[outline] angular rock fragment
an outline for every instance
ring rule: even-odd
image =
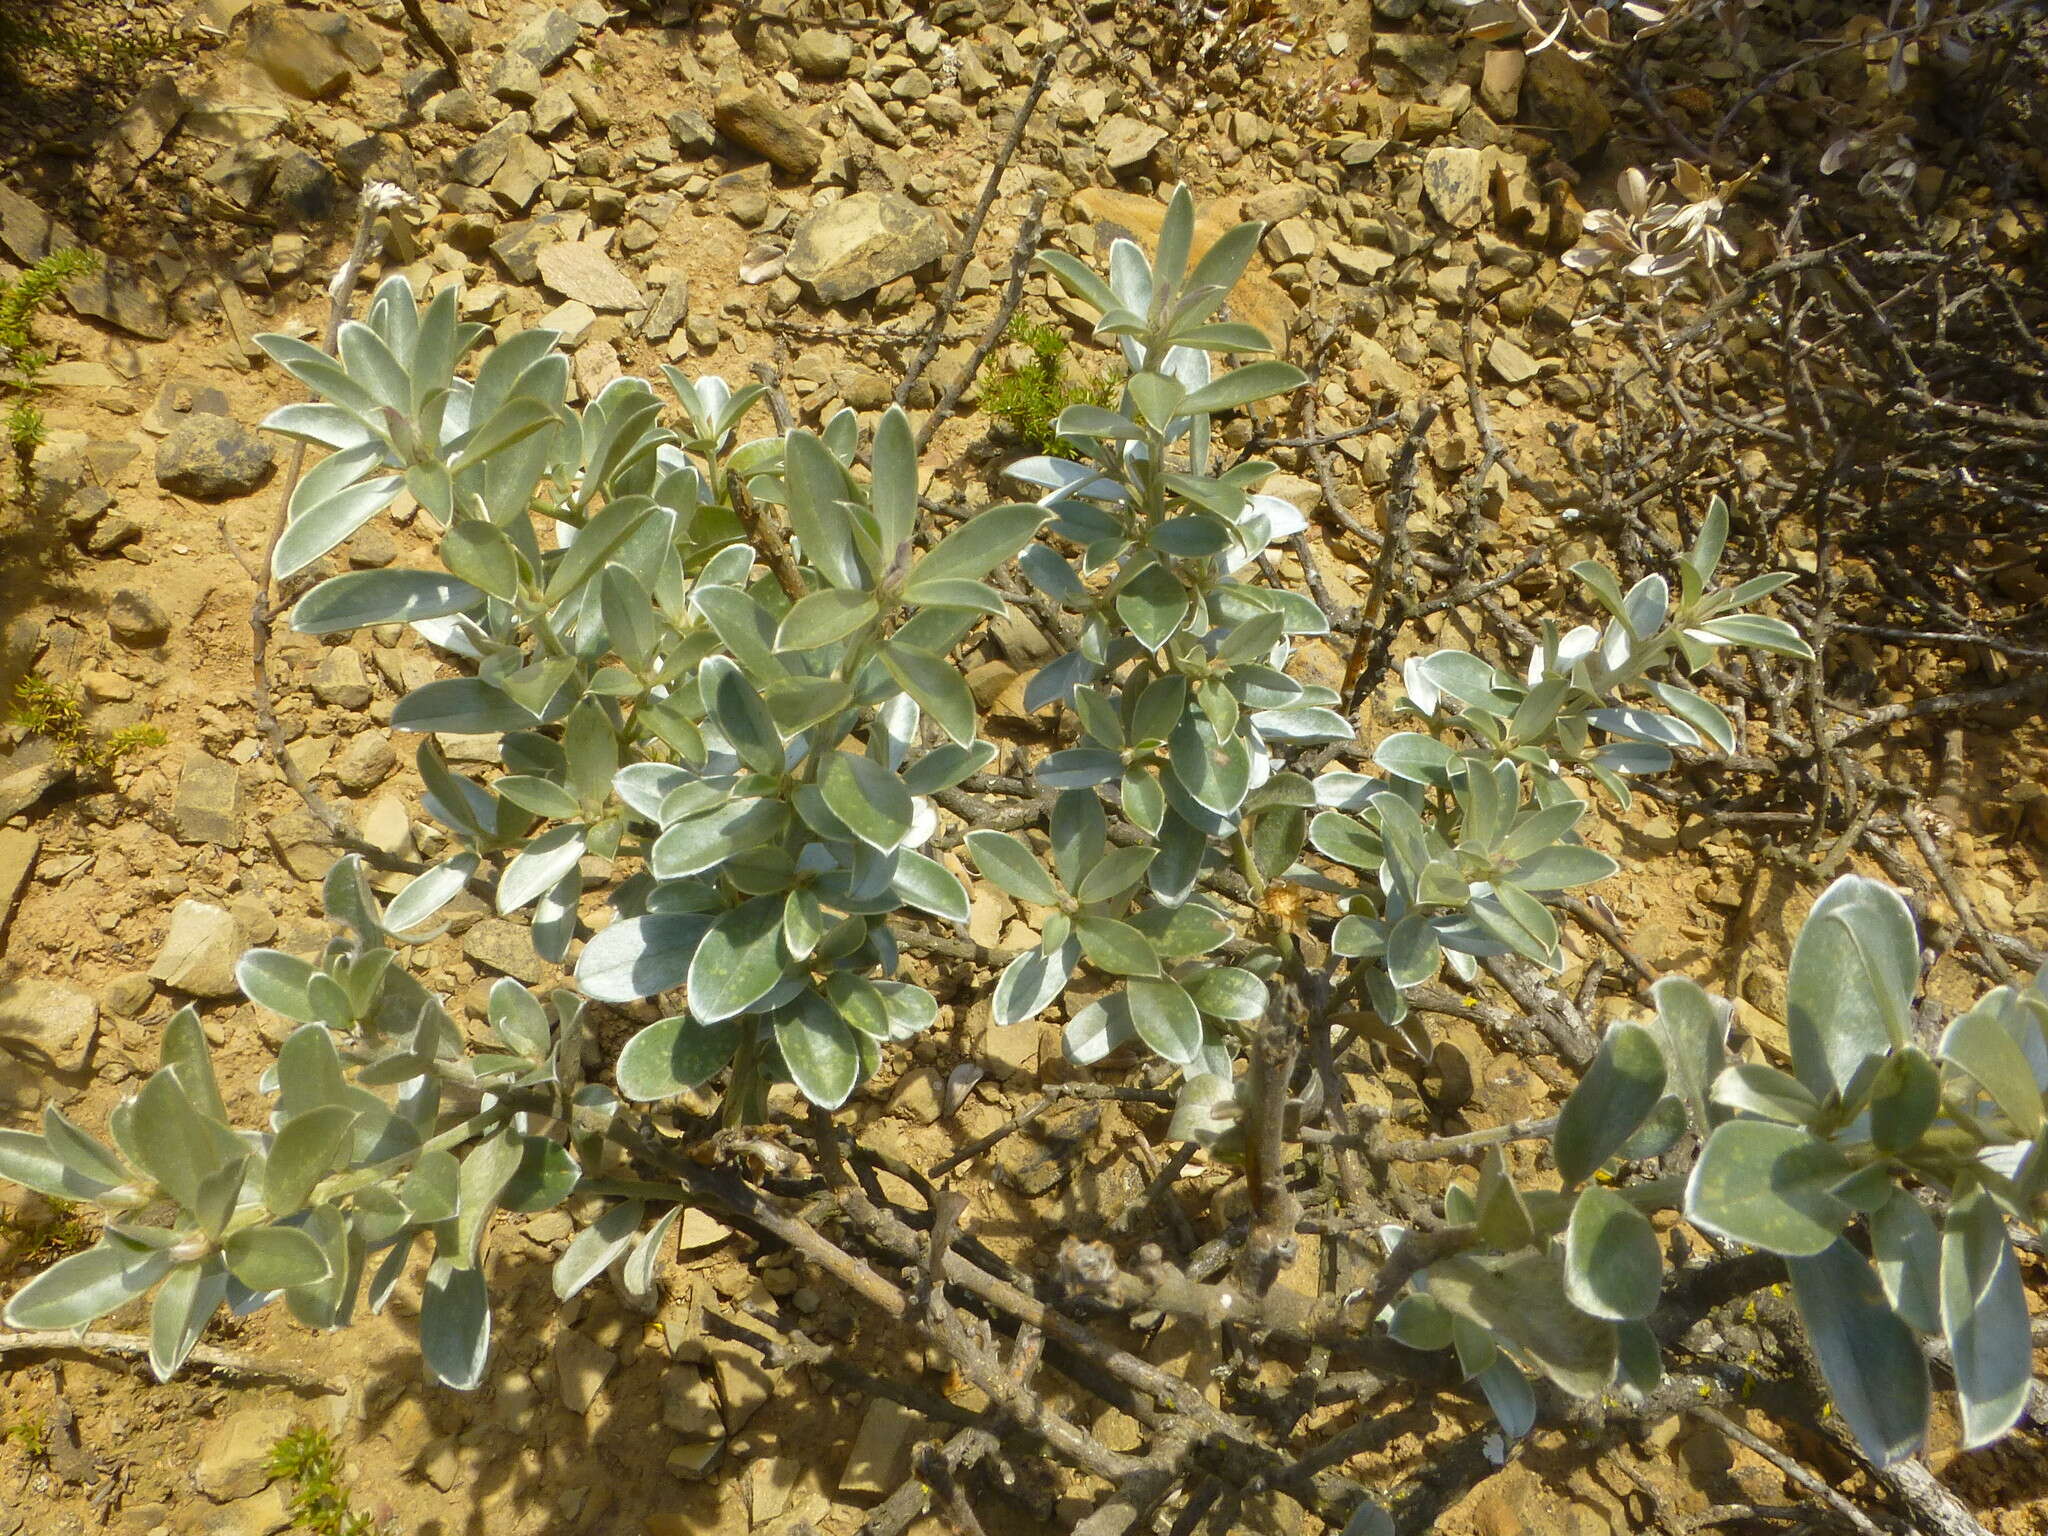
[[[790,175],[807,178],[817,171],[827,146],[823,136],[762,90],[733,90],[720,95],[714,106],[714,120],[720,132],[735,143],[759,155]]]
[[[825,303],[839,303],[858,297],[943,258],[953,243],[953,230],[944,216],[895,192],[861,192],[807,216],[797,227],[784,270]]]

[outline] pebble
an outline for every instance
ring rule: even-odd
[[[108,606],[107,618],[110,634],[125,645],[139,649],[156,647],[167,640],[170,632],[170,620],[155,598],[139,589],[123,588],[115,593]]]
[[[854,47],[850,38],[843,32],[822,28],[808,28],[798,34],[790,44],[790,61],[805,75],[819,79],[839,79],[848,72],[854,57]]]
[[[553,1352],[558,1394],[565,1407],[579,1415],[587,1412],[618,1363],[618,1355],[573,1329],[564,1328],[557,1335]]]
[[[243,938],[232,915],[220,906],[189,899],[179,902],[171,913],[169,929],[149,972],[152,978],[170,989],[205,998],[239,997],[234,971],[243,949]]]
[[[266,482],[275,467],[275,451],[270,443],[227,416],[196,411],[177,424],[158,447],[155,462],[156,480],[163,489],[202,501],[218,501],[251,493]]]
[[[185,760],[172,810],[172,824],[177,841],[187,844],[207,844],[232,849],[241,847],[242,788],[240,775],[234,765],[197,751]]]
[[[487,918],[474,924],[463,936],[463,954],[477,963],[531,985],[538,985],[546,976],[546,965],[534,950],[529,929],[525,925],[500,918]]]
[[[874,1495],[890,1493],[903,1480],[909,1469],[910,1450],[924,1420],[919,1414],[892,1399],[878,1398],[870,1400],[837,1486],[841,1493]]]
[[[23,889],[33,873],[42,848],[42,835],[32,831],[0,828],[0,934],[3,934]]]
[[[258,10],[250,25],[245,47],[246,56],[286,92],[306,99],[321,100],[340,94],[348,85],[352,73],[350,61],[336,43],[320,33],[302,16],[279,8]]]
[[[333,774],[338,784],[349,793],[362,794],[378,786],[397,767],[397,754],[387,733],[379,729],[357,733],[333,761]]]
[[[1479,150],[1463,147],[1442,146],[1429,150],[1424,158],[1422,176],[1423,188],[1430,202],[1446,222],[1459,229],[1471,228],[1477,225],[1485,209],[1487,182],[1482,155]]]
[[[268,1462],[272,1446],[297,1426],[296,1410],[283,1407],[260,1407],[237,1410],[223,1419],[202,1444],[192,1472],[194,1484],[209,1498],[222,1503],[253,1496],[269,1483]]]
[[[353,711],[364,709],[370,701],[371,691],[360,655],[347,645],[331,647],[311,679],[312,692],[322,702]]]
[[[1107,119],[1098,131],[1095,141],[1107,168],[1114,176],[1131,173],[1141,169],[1168,135],[1165,129],[1139,121],[1126,115],[1118,114]]]

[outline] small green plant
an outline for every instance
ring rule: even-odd
[[[5,420],[5,432],[15,457],[20,485],[25,492],[34,455],[47,437],[44,417],[33,403],[38,377],[50,361],[49,355],[36,346],[31,326],[35,316],[54,296],[63,283],[94,270],[99,261],[95,253],[75,248],[50,253],[10,283],[0,283],[0,366],[12,376],[6,381],[14,396]]]
[[[51,1217],[44,1221],[31,1221],[14,1212],[0,1212],[0,1239],[19,1243],[11,1259],[14,1265],[44,1266],[89,1247],[96,1234],[80,1207],[70,1202],[54,1200],[49,1202]]]
[[[9,723],[50,739],[61,759],[75,768],[93,770],[109,768],[131,753],[166,746],[168,738],[158,726],[140,724],[124,727],[102,736],[94,733],[85,718],[81,700],[75,690],[31,672],[17,685],[13,707],[7,718]]]
[[[27,1460],[34,1464],[47,1460],[49,1453],[49,1434],[46,1420],[39,1414],[29,1414],[6,1426],[3,1437],[18,1446]]]
[[[1020,314],[1013,320],[1008,334],[1031,350],[1031,359],[1020,367],[1001,373],[984,389],[984,406],[1013,434],[1038,452],[1052,452],[1061,440],[1054,424],[1062,411],[1072,404],[1107,406],[1113,402],[1114,390],[1107,380],[1072,372],[1066,366],[1069,338],[1053,325],[1031,320]]]
[[[318,1428],[303,1425],[277,1440],[271,1449],[268,1467],[271,1476],[289,1480],[294,1486],[290,1506],[295,1525],[318,1536],[374,1536],[377,1528],[370,1516],[354,1509],[340,1481],[341,1463],[331,1438]]]

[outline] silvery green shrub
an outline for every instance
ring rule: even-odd
[[[232,1127],[192,1009],[165,1025],[162,1067],[112,1115],[105,1144],[52,1108],[40,1132],[0,1131],[0,1174],[107,1214],[102,1241],[32,1280],[6,1309],[14,1326],[70,1329],[152,1293],[152,1366],[170,1375],[222,1301],[244,1311],[276,1297],[315,1327],[382,1305],[415,1252],[428,1252],[421,1348],[439,1380],[474,1386],[488,1359],[491,1314],[479,1254],[490,1215],[592,1194],[609,1201],[555,1266],[564,1298],[616,1264],[627,1290],[646,1294],[682,1190],[614,1174],[638,1105],[716,1087],[728,1124],[759,1122],[777,1081],[833,1111],[939,1008],[900,968],[898,922],[966,923],[967,891],[935,857],[933,794],[973,778],[995,755],[952,652],[1004,600],[989,578],[1008,563],[1074,617],[1075,645],[1032,679],[1026,702],[1069,709],[1075,737],[1034,769],[1052,799],[1046,842],[975,828],[965,846],[984,879],[1042,913],[1040,943],[1003,969],[991,1000],[999,1023],[1035,1018],[1084,974],[1112,989],[1068,1014],[1067,1053],[1087,1065],[1132,1042],[1179,1071],[1173,1135],[1227,1148],[1253,1112],[1233,1063],[1315,951],[1329,1003],[1428,1046],[1404,996],[1445,969],[1467,982],[1490,956],[1564,968],[1550,894],[1601,880],[1616,865],[1575,835],[1594,789],[1627,804],[1630,778],[1668,769],[1677,750],[1733,749],[1735,724],[1683,680],[1727,646],[1807,656],[1788,625],[1747,610],[1789,577],[1717,583],[1729,514],[1716,499],[1670,584],[1573,567],[1604,621],[1542,633],[1516,669],[1448,649],[1403,664],[1400,729],[1358,770],[1302,771],[1302,753],[1356,739],[1338,694],[1290,675],[1293,642],[1329,628],[1307,597],[1252,579],[1259,554],[1305,527],[1299,511],[1258,489],[1273,465],[1219,460],[1214,417],[1294,390],[1305,376],[1273,360],[1216,371],[1216,354],[1266,350],[1258,331],[1218,317],[1260,238],[1243,224],[1193,261],[1193,204],[1173,197],[1154,259],[1119,241],[1105,277],[1058,253],[1039,258],[1125,358],[1117,408],[1070,407],[1057,431],[1085,452],[1010,465],[1033,499],[977,510],[943,531],[922,515],[910,422],[885,411],[866,449],[850,411],[812,432],[741,438],[760,392],[663,370],[672,405],[645,380],[623,378],[577,409],[551,333],[520,332],[457,373],[481,339],[447,291],[422,308],[402,278],[385,282],[330,356],[280,335],[262,343],[318,399],[274,412],[268,425],[327,452],[294,491],[273,573],[299,577],[407,491],[439,533],[439,567],[358,571],[316,583],[291,612],[301,633],[406,622],[470,670],[409,692],[391,722],[417,734],[426,805],[458,850],[380,902],[354,857],[336,863],[323,894],[339,934],[316,960],[256,949],[238,970],[249,999],[296,1024],[261,1086],[273,1105],[261,1127]],[[1701,1229],[1783,1253],[1845,1417],[1877,1456],[1914,1444],[1927,1402],[1915,1330],[1947,1334],[1977,1439],[2010,1425],[2014,1273],[2002,1222],[2031,1216],[2047,1054],[2039,991],[1992,993],[1927,1055],[1909,1037],[1917,950],[1897,896],[1863,881],[1838,884],[1815,910],[1792,966],[1796,1074],[1723,1063],[1726,1008],[1679,978],[1659,983],[1654,1021],[1615,1025],[1555,1130],[1560,1190],[1517,1189],[1499,1152],[1445,1207],[1472,1245],[1422,1271],[1383,1321],[1404,1344],[1452,1349],[1513,1434],[1533,1421],[1532,1372],[1584,1395],[1654,1381],[1661,1259],[1647,1213],[1680,1206]],[[467,888],[526,918],[542,956],[568,959],[593,855],[624,872],[573,967],[577,990],[490,989],[487,1040],[473,1044],[403,962]],[[612,1087],[583,1080],[587,1007],[646,999],[666,1007],[611,1062]],[[1690,1129],[1705,1140],[1692,1180],[1609,1181],[1610,1164],[1669,1153]],[[1260,914],[1276,885],[1316,892],[1335,912],[1297,932]],[[459,773],[434,742],[443,731],[496,737],[502,772]],[[748,534],[771,517],[794,539],[794,567],[766,569]],[[1952,1196],[1938,1221],[1900,1180]],[[1867,1218],[1877,1268],[1842,1234]]]
[[[1451,1348],[1509,1427],[1529,1424],[1535,1403],[1519,1365],[1503,1369],[1505,1353],[1582,1396],[1622,1384],[1647,1393],[1661,1377],[1661,1352],[1648,1320],[1659,1302],[1663,1267],[1652,1213],[1674,1210],[1714,1238],[1784,1256],[1794,1298],[1842,1419],[1880,1466],[1917,1452],[1925,1442],[1932,1394],[1923,1336],[1948,1345],[1966,1447],[1991,1442],[2017,1423],[2032,1379],[2031,1327],[2007,1221],[2037,1232],[2048,1167],[2042,1095],[2048,1090],[2048,997],[2042,981],[1996,988],[1934,1036],[1914,1023],[1921,954],[1910,910],[1892,887],[1855,875],[1839,878],[1816,902],[1798,935],[1788,971],[1788,1027],[1793,1071],[1729,1059],[1726,1040],[1733,1007],[1682,976],[1655,983],[1651,1018],[1612,1025],[1589,1072],[1561,1110],[1551,1145],[1562,1189],[1517,1189],[1495,1150],[1474,1187],[1453,1186],[1445,1214],[1473,1231],[1474,1248],[1424,1269],[1388,1318],[1394,1336],[1421,1349]],[[1704,1143],[1688,1177],[1607,1182],[1616,1163],[1660,1155],[1690,1131]]]

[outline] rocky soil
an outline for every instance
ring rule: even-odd
[[[1285,19],[1240,7],[1165,72],[1141,44],[1152,13],[1024,0],[950,0],[874,17],[813,5],[795,22],[709,0],[665,14],[499,0],[424,5],[461,67],[458,82],[391,1],[182,4],[69,7],[84,26],[148,27],[149,47],[100,93],[57,88],[6,108],[0,254],[17,268],[74,243],[107,259],[41,322],[48,441],[0,530],[0,691],[30,672],[80,690],[96,731],[151,724],[168,736],[104,773],[73,771],[47,737],[15,730],[0,760],[0,1119],[22,1125],[46,1102],[93,1122],[156,1060],[156,1025],[193,1000],[246,1111],[280,1022],[238,1001],[231,964],[252,943],[312,952],[325,940],[316,884],[338,852],[271,754],[252,689],[249,608],[290,452],[253,429],[292,394],[252,341],[263,330],[316,336],[366,182],[393,182],[411,197],[379,222],[368,280],[401,272],[502,336],[536,325],[560,332],[582,393],[664,363],[737,381],[770,369],[802,423],[884,407],[954,265],[988,174],[1050,50],[1060,57],[996,191],[913,411],[953,385],[998,301],[1021,225],[1040,198],[1047,241],[1094,256],[1116,235],[1156,231],[1162,189],[1186,179],[1212,228],[1249,216],[1271,223],[1241,309],[1315,367],[1313,429],[1336,431],[1436,399],[1411,531],[1431,547],[1477,539],[1488,569],[1555,552],[1497,594],[1510,612],[1570,612],[1555,576],[1588,537],[1499,473],[1476,526],[1453,498],[1482,452],[1468,376],[1524,475],[1568,486],[1551,431],[1581,429],[1626,349],[1573,328],[1612,288],[1558,263],[1621,165],[1612,104],[1568,59],[1468,41],[1417,0],[1354,0]],[[787,1308],[861,1370],[918,1379],[924,1364],[818,1277],[696,1212],[681,1224],[656,1313],[636,1314],[603,1285],[558,1308],[545,1272],[575,1226],[557,1212],[499,1221],[489,1258],[501,1338],[489,1384],[467,1397],[424,1382],[411,1335],[417,1276],[383,1316],[323,1338],[272,1314],[216,1324],[208,1339],[330,1380],[331,1395],[203,1370],[161,1387],[111,1357],[0,1365],[0,1421],[54,1425],[59,1454],[0,1449],[0,1532],[266,1535],[291,1517],[263,1462],[281,1432],[308,1421],[337,1436],[359,1506],[404,1533],[854,1533],[933,1425],[820,1370],[765,1373],[738,1333]],[[1751,1050],[1782,1052],[1784,942],[1807,895],[1724,830],[1648,800],[1591,836],[1634,868],[1602,892],[1640,959],[1738,992]],[[268,651],[288,767],[388,854],[431,859],[440,849],[392,702],[453,662],[394,625],[337,645],[279,632]],[[1725,1503],[1791,1503],[1784,1474],[1749,1447],[1677,1418],[1632,1449],[1592,1459],[1556,1429],[1445,1521],[1451,1536],[1667,1530]],[[926,1167],[1070,1077],[1054,1024],[993,1028],[974,972],[955,978],[949,1015],[852,1110],[869,1144]],[[998,1249],[1109,1229],[1150,1180],[1126,1120],[1106,1104],[1055,1112],[969,1169],[975,1230]],[[2048,945],[2038,720],[1975,716],[1947,800],[1950,856],[1988,927]],[[1318,592],[1339,609],[1363,602],[1374,552],[1346,528],[1376,522],[1399,428],[1337,442],[1332,483],[1288,451],[1280,488],[1311,511]],[[1451,1026],[1427,1092],[1442,1129],[1549,1114],[1560,1086],[1471,1027]],[[422,978],[476,1016],[493,978],[548,979],[521,930],[473,904],[415,957]],[[1932,1462],[2000,1536],[2043,1529],[2041,1441],[2030,1429],[1997,1449]],[[1017,684],[1051,652],[1027,616],[991,628],[969,678],[1017,753],[1043,746]],[[987,500],[1008,444],[968,393],[935,444],[936,495]],[[1407,1412],[1356,1473],[1394,1477],[1484,1410],[1458,1401]],[[335,560],[362,569],[429,558],[430,536],[401,516],[361,531]],[[1937,685],[1912,655],[1873,646],[1878,703]],[[1180,1184],[1188,1219],[1204,1235],[1229,1213],[1220,1169]],[[980,890],[971,937],[1002,946],[1023,914]],[[1048,1472],[1044,1506],[1061,1529],[1093,1501]],[[16,1263],[52,1216],[32,1199],[11,1218]],[[992,1529],[1047,1529],[1026,1502],[984,1510]],[[1871,760],[1931,782],[1937,765],[1894,745]],[[1190,1336],[1154,1358],[1194,1370],[1217,1346]],[[1319,682],[1343,676],[1340,649],[1307,646]],[[1261,1517],[1289,1536],[1315,1523],[1278,1504]],[[1026,313],[1069,319],[1034,277]],[[1094,1425],[1112,1448],[1137,1443],[1130,1423]],[[1421,635],[1470,639],[1442,612]],[[1952,966],[1935,983],[1959,996],[1975,983]],[[448,740],[454,761],[477,761],[486,743]]]

